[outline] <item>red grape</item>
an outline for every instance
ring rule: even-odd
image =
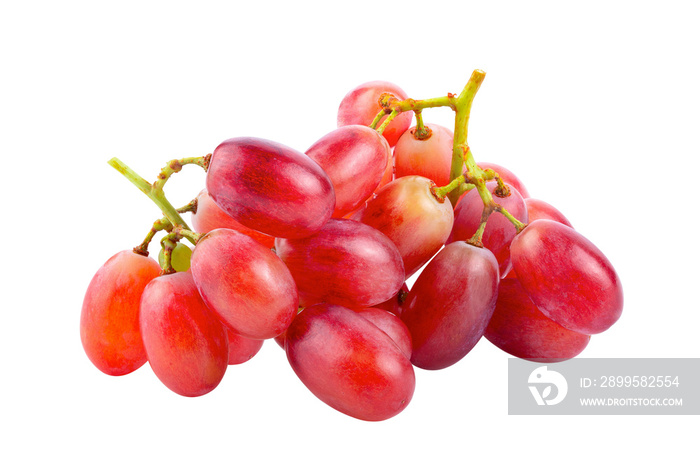
[[[439,186],[444,186],[450,183],[450,175],[453,147],[453,132],[447,128],[433,124],[426,124],[430,129],[432,133],[428,139],[419,139],[415,137],[415,127],[411,128],[400,137],[394,149],[395,173],[397,178],[404,176],[417,175],[425,177],[433,181]]]
[[[345,215],[359,207],[373,192],[378,186],[385,172],[391,153],[389,146],[385,139],[374,130],[366,126],[358,125],[349,125],[338,128],[324,136],[315,143],[306,151],[306,155],[315,161],[326,171],[334,186],[336,201],[333,217],[337,218]]]
[[[405,356],[410,359],[412,350],[412,344],[410,332],[404,323],[394,314],[385,310],[374,307],[369,308],[357,309],[354,311],[372,323],[389,336],[400,349]]]
[[[413,351],[411,359],[414,365],[421,368],[435,370],[445,368],[462,359],[476,344],[483,334],[495,307],[499,280],[498,263],[490,251],[458,241],[445,246],[420,273],[409,293],[402,311],[401,318],[408,328],[413,342]]]
[[[368,202],[367,207],[353,216],[353,219],[374,227],[386,235],[397,247],[403,260],[407,279],[431,258],[442,247],[450,233],[455,217],[450,203],[446,198],[442,203],[432,194],[431,187],[435,184],[425,177],[415,176],[406,176],[394,180],[379,191],[374,199]]]
[[[139,255],[130,250],[124,250],[111,257],[97,272],[91,280],[83,301],[80,323],[80,334],[83,347],[88,357],[95,366],[104,373],[115,376],[125,375],[137,369],[146,362],[146,354],[141,337],[139,326],[139,307],[141,296],[146,285],[160,274],[161,268],[153,259]]]
[[[580,354],[589,342],[591,336],[569,330],[556,323],[541,313],[533,303],[516,278],[508,278],[500,282],[496,307],[484,335],[490,342],[511,355],[532,361],[543,362],[557,362],[572,358]]]
[[[536,306],[543,314],[567,329],[586,334],[599,333],[609,328],[620,317],[623,306],[623,295],[620,280],[611,263],[596,246],[575,230],[561,223],[541,218],[529,224],[511,243],[512,262],[517,278]]]
[[[333,408],[352,417],[368,421],[380,421],[395,416],[408,405],[415,389],[415,375],[411,363],[389,336],[372,323],[349,309],[339,306],[321,304],[306,308],[295,318],[286,333],[286,353],[291,366],[300,379],[314,395]]]
[[[394,95],[398,100],[404,100],[408,98],[405,92],[396,85],[385,81],[373,81],[362,84],[351,91],[343,98],[339,107],[337,121],[338,127],[353,124],[369,126],[375,117],[382,109],[379,101],[382,94],[387,93]],[[394,146],[400,137],[410,126],[413,116],[413,112],[404,112],[395,117],[385,130],[383,134],[390,146]]]
[[[191,220],[194,231],[201,233],[205,233],[218,228],[229,228],[245,234],[253,238],[269,248],[274,247],[274,237],[251,229],[241,224],[221,209],[213,200],[205,188],[198,194],[197,201],[197,208],[196,212],[192,214]]]
[[[149,363],[157,377],[170,389],[178,394],[191,397],[204,395],[214,389],[224,376],[227,367],[228,355],[228,340],[224,327],[203,302],[189,272],[180,272],[159,277],[150,282],[144,291],[140,308],[140,325]]]
[[[401,314],[402,307],[404,303],[406,297],[409,291],[408,287],[405,282],[397,294],[386,301],[375,305],[373,307],[385,310],[397,316]]]
[[[499,263],[499,271],[504,274],[509,265],[510,257],[510,243],[516,235],[516,228],[507,218],[498,212],[493,212],[488,219],[482,240],[483,246],[493,252]],[[465,241],[472,237],[480,225],[484,204],[478,192],[469,192],[458,204],[455,209],[455,219],[453,228],[447,242],[460,241]],[[498,183],[489,181],[486,186],[493,195],[495,202],[501,205],[512,214],[515,218],[524,223],[528,221],[527,208],[517,189],[511,188],[510,196],[501,198],[493,194]]]
[[[321,167],[308,156],[281,144],[259,138],[235,138],[223,142],[214,150],[207,174],[206,185],[210,195],[219,207],[241,224],[263,233],[286,238],[298,238],[312,234],[319,230],[332,215],[335,204],[335,196],[332,183]]]
[[[399,292],[404,280],[404,270],[400,254],[394,245],[385,235],[371,227],[352,220],[342,219],[330,219],[320,232],[309,237],[298,239],[276,239],[276,248],[278,256],[284,261],[296,281],[302,306],[307,306],[321,302],[352,306],[368,307],[385,301]]]
[[[206,303],[228,328],[245,337],[255,339],[273,338],[285,330],[296,313],[298,306],[298,295],[293,278],[286,266],[272,251],[250,237],[230,229],[216,229],[205,235],[196,245],[192,255],[191,271],[198,289]]]
[[[551,205],[541,200],[533,198],[526,198],[524,199],[528,212],[528,221],[532,222],[539,219],[547,219],[556,221],[573,228],[572,224],[570,222],[561,212]]]
[[[256,340],[243,337],[237,334],[231,330],[227,329],[229,353],[228,354],[228,364],[231,365],[241,364],[249,360],[259,352],[264,342],[263,340]]]

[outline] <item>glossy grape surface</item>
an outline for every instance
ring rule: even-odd
[[[263,340],[256,340],[243,337],[237,334],[231,330],[227,328],[228,344],[229,349],[228,356],[228,364],[231,365],[241,364],[249,360],[259,352],[264,342]]]
[[[453,149],[453,142],[454,136],[452,131],[442,126],[433,124],[425,124],[433,132],[429,138],[421,140],[414,136],[416,127],[412,127],[401,136],[394,149],[395,171],[395,177],[416,175],[425,177],[433,181],[439,186],[444,186],[450,183],[450,173]]]
[[[295,283],[289,271],[282,261],[268,248],[248,236],[230,229],[218,229],[210,232],[199,241],[194,250],[192,257],[191,271],[198,289],[206,303],[228,328],[245,337],[255,339],[273,338],[285,330],[296,313],[298,305],[298,296]]]
[[[397,294],[386,301],[375,305],[373,307],[385,310],[397,316],[400,316],[402,308],[409,291],[408,287],[405,282]]]
[[[512,262],[517,278],[539,310],[549,318],[570,330],[586,334],[600,333],[608,328],[620,318],[623,306],[623,294],[620,280],[611,263],[596,246],[575,230],[563,224],[551,220],[541,219],[530,223],[513,241],[511,247]]]
[[[225,373],[228,363],[228,339],[224,327],[212,312],[205,305],[198,292],[191,274],[187,272],[179,272],[154,279],[144,290],[140,310],[140,325],[149,363],[157,377],[170,389],[178,394],[190,397],[201,396],[211,391],[219,384]]]
[[[359,309],[354,311],[372,323],[389,336],[393,342],[397,345],[405,356],[410,359],[412,351],[412,344],[410,332],[404,323],[394,314],[385,310],[374,307],[369,308]]]
[[[207,233],[212,230],[219,228],[225,228],[232,229],[245,234],[258,241],[270,249],[274,246],[274,237],[251,229],[241,224],[221,209],[213,200],[205,188],[198,194],[197,201],[197,211],[191,217],[191,221],[193,230],[199,233]]]
[[[97,272],[90,282],[83,301],[80,322],[80,334],[83,347],[89,359],[100,371],[113,376],[125,375],[137,369],[146,362],[146,354],[141,337],[139,325],[139,308],[141,296],[146,285],[161,273],[160,266],[151,258],[139,255],[130,250],[124,250],[111,257]]]
[[[391,150],[386,140],[374,130],[366,126],[358,125],[349,125],[338,128],[324,136],[311,146],[305,154],[320,165],[328,175],[334,186],[336,202],[333,218],[339,218],[358,208],[369,197],[378,186],[384,174],[391,155]]]
[[[556,323],[540,312],[523,289],[517,278],[505,278],[499,285],[496,307],[484,335],[488,340],[501,349],[514,356],[536,362],[557,362],[572,358],[580,354],[589,342],[591,336],[569,330]]]
[[[235,138],[222,142],[213,153],[207,174],[206,185],[208,192],[219,207],[240,223],[259,232],[278,237],[298,238],[312,234],[319,230],[331,216],[335,207],[335,195],[330,179],[320,166],[306,155],[286,146],[267,140],[256,138]]]
[[[286,353],[291,366],[300,379],[314,395],[333,408],[350,416],[367,421],[381,421],[394,416],[403,410],[411,400],[415,387],[415,375],[411,363],[389,336],[372,323],[351,310],[340,306],[321,304],[306,308],[295,318],[286,333]]]
[[[422,176],[408,176],[396,179],[382,188],[372,200],[368,202],[366,208],[351,217],[382,232],[397,246],[403,260],[407,279],[440,250],[449,235],[453,225],[454,215],[450,202],[446,198],[442,203],[431,193],[432,181]]]
[[[385,235],[371,227],[352,220],[340,219],[331,219],[317,234],[301,239],[276,239],[276,253],[288,267],[296,282],[299,292],[299,299],[302,306],[307,306],[322,302],[358,307],[367,307],[386,301],[398,292],[404,281],[404,271],[401,256],[395,246]]]
[[[515,226],[504,216],[498,212],[493,212],[488,219],[483,236],[482,242],[485,248],[493,252],[499,263],[499,271],[504,274],[509,266],[510,256],[510,243],[516,235]],[[455,209],[454,224],[447,242],[460,241],[465,241],[472,237],[480,225],[484,204],[478,192],[469,191],[457,205]],[[512,214],[515,218],[524,223],[528,222],[527,209],[523,199],[517,190],[512,187],[510,196],[502,198],[495,195],[494,191],[497,185],[495,182],[490,182],[485,185],[493,195],[494,201],[502,206]]]
[[[397,85],[384,81],[372,81],[360,85],[349,92],[342,100],[339,107],[337,119],[337,126],[342,126],[355,124],[369,126],[382,108],[379,102],[380,96],[384,93],[390,93],[400,100],[408,98],[405,92]],[[390,146],[394,146],[400,137],[410,126],[413,116],[413,112],[404,112],[399,115],[388,125],[383,134]]]
[[[413,351],[411,360],[416,367],[433,370],[445,368],[461,360],[476,344],[482,336],[495,307],[499,280],[498,263],[490,251],[459,241],[445,246],[421,272],[410,291],[403,307],[401,318],[408,328],[413,342]]]
[[[541,200],[533,198],[526,198],[524,199],[528,212],[528,219],[530,223],[535,220],[544,219],[553,220],[573,228],[573,226],[567,218],[557,209],[550,204]]]

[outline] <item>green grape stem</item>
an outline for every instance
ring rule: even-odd
[[[519,233],[526,226],[495,202],[491,193],[486,186],[486,181],[496,179],[498,184],[495,191],[497,196],[504,197],[510,195],[510,190],[493,170],[483,170],[477,165],[468,143],[468,126],[474,98],[485,78],[485,72],[480,70],[474,70],[469,80],[459,95],[447,94],[447,96],[424,100],[407,99],[402,101],[390,94],[383,95],[380,99],[380,104],[383,108],[381,114],[386,114],[391,109],[390,118],[403,112],[413,110],[419,117],[423,109],[444,106],[450,107],[455,113],[455,120],[452,161],[450,171],[450,184],[442,188],[436,188],[433,192],[437,198],[444,198],[442,194],[446,191],[453,206],[455,206],[461,195],[472,188],[476,188],[484,204],[484,209],[480,226],[468,242],[481,246],[481,241],[488,217],[495,211],[502,213],[516,228]],[[386,125],[386,119],[381,128],[382,132]],[[465,179],[460,182],[462,174]],[[419,123],[423,123],[421,115]],[[380,120],[379,114],[375,121]]]
[[[425,140],[429,139],[432,135],[432,130],[428,127],[424,125],[422,117],[422,111],[415,111],[416,122],[416,126],[415,130],[413,134],[414,138],[420,140]]]
[[[118,171],[152,200],[161,210],[170,227],[179,227],[192,233],[186,223],[179,214],[190,211],[196,212],[197,203],[195,199],[180,209],[175,209],[165,196],[163,188],[170,177],[181,170],[184,165],[195,164],[207,171],[211,158],[211,153],[204,156],[186,158],[169,161],[159,174],[156,181],[152,184],[147,181],[116,157],[109,160],[108,164]],[[147,252],[147,247],[153,237],[149,232],[150,238],[133,250]],[[195,242],[191,235],[183,235],[194,244]]]
[[[134,252],[144,256],[148,256],[149,254],[148,248],[153,238],[159,231],[163,230],[172,231],[173,226],[168,219],[164,218],[162,219],[156,220],[153,224],[146,237],[141,244],[133,249]]]

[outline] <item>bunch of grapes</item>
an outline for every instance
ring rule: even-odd
[[[592,335],[606,330],[619,318],[624,303],[620,281],[609,260],[553,206],[531,197],[517,176],[496,164],[476,162],[467,143],[467,125],[472,102],[485,74],[477,69],[461,93],[424,100],[410,100],[400,88],[387,82],[370,82],[355,88],[340,101],[337,128],[319,139],[303,153],[273,141],[250,137],[227,139],[206,156],[170,161],[154,183],[149,183],[116,158],[109,163],[154,201],[163,213],[139,246],[116,254],[96,272],[85,295],[80,325],[82,343],[89,358],[100,371],[117,376],[132,372],[148,362],[158,378],[171,390],[183,396],[199,396],[214,390],[230,365],[242,363],[256,355],[265,339],[273,339],[284,349],[289,365],[314,395],[342,413],[373,422],[393,417],[407,407],[415,390],[414,367],[431,370],[444,369],[462,360],[483,336],[510,355],[537,362],[555,362],[575,357],[586,347]],[[175,210],[162,191],[168,179],[189,163],[206,169],[206,187],[190,204]],[[423,109],[446,106],[455,111],[455,131],[422,121]],[[151,240],[164,230],[158,262],[148,256]],[[181,216],[191,212],[191,228]],[[417,273],[410,290],[405,280]]]

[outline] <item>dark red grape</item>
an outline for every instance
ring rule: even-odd
[[[411,400],[415,387],[415,375],[410,362],[388,335],[366,319],[349,309],[339,306],[321,304],[306,308],[295,318],[286,333],[286,353],[291,366],[300,379],[314,395],[333,408],[352,417],[368,421],[381,421],[394,416],[403,410]]]
[[[595,334],[606,330],[620,318],[623,306],[623,293],[619,278],[612,265],[599,249],[575,230],[561,223],[541,218],[529,224],[511,243],[512,262],[517,278],[539,310],[549,318],[570,330],[586,334]]]
[[[191,397],[204,395],[212,390],[219,384],[225,373],[228,363],[228,338],[224,327],[212,312],[205,305],[198,292],[191,274],[187,272],[180,272],[155,278],[145,289],[141,300],[140,315],[140,325],[149,363],[157,377],[170,389],[178,394]]]
[[[517,278],[505,278],[499,285],[496,307],[484,334],[487,339],[502,350],[514,356],[536,362],[557,362],[572,358],[580,354],[589,342],[591,336],[569,330],[556,323],[540,312],[523,289]]]
[[[286,146],[267,140],[255,138],[235,138],[223,142],[214,150],[207,174],[206,186],[209,193],[218,206],[233,218],[247,227],[266,234],[287,238],[298,238],[312,234],[319,230],[332,215],[335,205],[335,195],[330,179],[320,166],[306,155]]]
[[[369,198],[380,183],[387,167],[391,155],[391,151],[386,140],[374,130],[366,126],[358,125],[349,125],[338,128],[324,136],[315,143],[306,151],[306,155],[315,161],[326,171],[334,186],[336,201],[333,217],[339,218],[358,208],[363,202]]]
[[[298,295],[293,278],[286,266],[272,251],[250,237],[230,229],[216,229],[205,235],[196,245],[192,255],[191,271],[197,286],[205,302],[226,326],[238,334],[248,338],[261,339],[273,338],[285,330],[296,313],[298,306]]]
[[[510,257],[510,244],[516,234],[516,228],[507,218],[498,212],[493,212],[488,219],[482,240],[483,246],[493,252],[499,263],[499,271],[504,274],[509,265]],[[480,225],[484,204],[478,192],[469,192],[458,204],[455,209],[454,224],[447,243],[455,241],[465,241],[472,237]],[[510,197],[499,197],[493,193],[498,183],[494,182],[490,182],[485,185],[493,195],[495,202],[501,205],[517,219],[526,224],[528,220],[527,208],[517,189],[511,188]]]
[[[498,263],[490,251],[458,241],[445,246],[421,272],[410,291],[403,307],[401,318],[408,328],[413,342],[413,351],[411,360],[416,367],[433,370],[445,368],[461,360],[476,344],[482,336],[495,307],[499,280]]]
[[[139,325],[139,308],[141,296],[146,285],[160,274],[161,268],[153,259],[136,254],[129,249],[118,253],[112,257],[99,269],[90,282],[83,301],[80,323],[80,334],[83,347],[89,359],[98,369],[107,374],[115,376],[125,375],[137,369],[146,362],[146,354],[141,337]]]
[[[309,237],[298,239],[276,239],[276,253],[288,267],[297,284],[301,306],[307,306],[322,302],[356,307],[368,307],[385,301],[396,294],[404,283],[404,272],[401,257],[395,246],[385,235],[371,227],[355,221],[343,219],[331,219],[319,232]]]

